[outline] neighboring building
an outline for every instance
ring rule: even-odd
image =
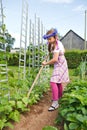
[[[13,53],[19,52],[20,50],[20,48],[12,48],[10,52]]]
[[[74,32],[74,31],[71,30],[67,32],[65,36],[63,36],[60,40],[63,44],[66,50],[77,49],[83,50],[84,48],[84,46],[85,40],[79,36],[79,35]],[[87,46],[86,47],[87,49]]]

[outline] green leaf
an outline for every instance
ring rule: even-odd
[[[18,111],[16,110],[9,115],[9,119],[11,119],[15,121],[19,122],[20,118],[20,115]]]
[[[66,120],[72,122],[76,122],[77,121],[75,116],[71,113],[69,114],[67,114]]]
[[[2,130],[2,128],[4,128],[6,120],[4,119],[2,120],[0,120],[0,130]]]
[[[64,123],[64,130],[68,130],[68,125],[67,127],[66,123]]]
[[[11,99],[9,102],[11,106],[15,106],[15,101],[11,101]]]
[[[77,114],[76,117],[76,119],[82,123],[84,122],[84,116],[80,114]]]
[[[25,105],[27,105],[29,102],[29,98],[28,97],[24,97],[22,100]]]
[[[6,105],[5,107],[4,105],[4,109],[5,113],[10,113],[12,111],[12,107],[10,105]]]
[[[7,105],[8,99],[4,98],[2,98],[1,103],[3,105]]]
[[[23,111],[29,111],[29,108],[26,108],[25,104],[21,101],[17,101],[17,108],[21,109]]]
[[[70,123],[69,125],[69,129],[72,130],[74,130],[78,128],[80,126],[76,123]]]
[[[23,102],[21,101],[17,101],[17,108],[24,108]]]
[[[0,105],[0,112],[3,112],[4,111],[4,107]]]
[[[61,111],[61,115],[64,117],[67,113],[68,112],[68,108],[66,108]]]
[[[86,115],[87,113],[87,111],[85,107],[82,107],[81,109],[83,114]]]
[[[75,97],[80,101],[83,106],[84,104],[84,97],[80,95],[76,95]]]
[[[56,127],[50,126],[46,126],[41,130],[58,130]]]
[[[10,127],[12,130],[14,128],[12,124],[9,122],[8,121],[5,125],[5,127]]]

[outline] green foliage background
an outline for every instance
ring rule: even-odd
[[[73,69],[78,67],[80,64],[83,58],[84,60],[85,58],[85,57],[87,54],[87,50],[83,51],[79,50],[73,50],[71,51],[66,51],[65,53],[65,57],[66,57],[69,69]],[[9,66],[13,65],[14,66],[18,66],[19,64],[19,53],[10,53],[8,54],[7,52],[7,58],[8,64]],[[26,55],[26,63],[28,67],[29,59],[29,55],[32,56],[32,51],[28,51]],[[42,56],[45,56],[45,53],[43,52],[39,52],[38,49],[34,55],[36,55],[38,53],[40,54],[40,58]],[[3,58],[3,56],[4,54],[0,52],[0,60],[4,59]],[[50,58],[52,58],[52,55],[50,55]],[[34,60],[37,62],[37,59]],[[41,60],[40,63],[41,65]]]

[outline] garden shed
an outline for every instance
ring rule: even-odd
[[[73,31],[71,30],[67,32],[60,40],[63,44],[66,50],[78,49],[83,50],[84,50],[84,46],[85,40]],[[87,44],[86,47],[87,49]]]

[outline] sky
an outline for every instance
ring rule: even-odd
[[[44,26],[47,30],[53,27],[54,28],[56,28],[60,34],[60,35],[64,36],[70,29],[74,31],[76,33],[83,38],[84,38],[85,19],[85,10],[87,10],[87,0],[26,0],[28,3],[29,8],[28,9],[28,19],[31,19],[34,24],[34,20],[35,14],[36,14],[38,18],[39,16]],[[16,47],[20,47],[20,40],[21,24],[22,6],[22,0],[2,0],[5,18],[4,16],[4,22],[8,31],[16,40],[14,44],[14,48]]]

